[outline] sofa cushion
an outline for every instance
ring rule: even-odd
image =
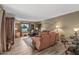
[[[49,32],[41,32],[40,34],[42,35],[40,36],[45,35],[49,35]]]
[[[50,32],[50,36],[49,43],[51,45],[55,43],[55,37],[56,33],[54,32]]]

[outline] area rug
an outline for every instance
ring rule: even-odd
[[[22,38],[25,43],[26,44],[31,47],[33,48],[34,47],[32,43],[32,38],[28,36],[29,37],[26,37]]]

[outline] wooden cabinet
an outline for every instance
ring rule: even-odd
[[[21,30],[20,21],[15,21],[15,38],[17,38],[21,37]]]

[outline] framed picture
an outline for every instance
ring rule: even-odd
[[[21,25],[21,32],[28,32],[29,30],[29,24],[23,23]]]

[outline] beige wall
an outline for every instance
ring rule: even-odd
[[[57,17],[40,22],[42,23],[42,28],[44,28],[48,30],[52,31],[56,29],[56,25],[61,26],[61,30],[63,30],[61,32],[65,34],[67,36],[68,34],[68,36],[74,33],[73,30],[74,27],[78,27],[79,29],[79,11],[75,12],[65,15]]]

